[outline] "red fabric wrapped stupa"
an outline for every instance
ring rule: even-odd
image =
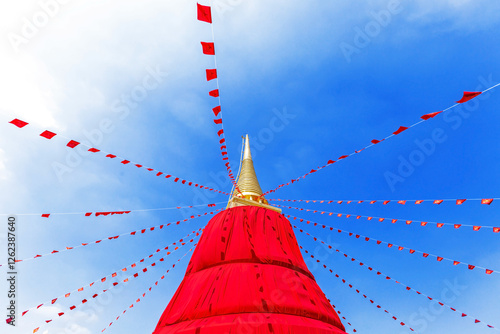
[[[290,223],[278,210],[250,196],[251,190],[255,190],[256,179],[252,164],[250,182],[247,174],[250,166],[247,161],[246,167],[241,170],[238,183],[240,190],[238,194],[233,196],[228,209],[220,213],[209,221],[194,252],[183,280],[160,319],[153,334],[165,334],[169,333],[196,334],[270,333],[337,334],[345,333],[344,328],[337,315],[305,264]],[[245,202],[255,201],[255,205],[245,205]],[[244,182],[254,183],[254,189]],[[245,156],[251,159],[249,149]],[[234,197],[238,197],[238,201],[233,202]]]

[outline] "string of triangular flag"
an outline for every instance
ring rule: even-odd
[[[167,251],[165,256],[168,256],[176,251],[188,243],[192,243],[196,237],[198,237],[203,229],[202,227],[198,231],[194,231],[175,242],[174,242],[162,249],[158,249],[148,256],[112,273],[107,275],[100,279],[95,280],[90,283],[47,301],[42,303],[35,307],[32,307],[22,312],[20,316],[25,316],[30,311],[46,306],[55,304],[59,300],[68,298],[76,293],[82,292],[96,284],[104,283],[118,276],[118,272],[127,272],[137,267],[138,264],[142,263],[146,260],[158,255],[163,251]],[[139,277],[139,272],[146,273],[149,267],[156,267],[156,262],[153,263],[144,267],[140,270],[124,279],[117,280],[111,284],[113,288],[121,283],[127,283],[130,279]],[[99,293],[95,293],[91,298],[95,298],[110,290],[106,289]],[[82,305],[88,302],[88,299],[83,299],[80,304]],[[77,306],[76,304],[68,308],[73,311]],[[186,239],[193,235],[195,233],[195,237],[188,241]],[[157,261],[162,262],[165,262],[164,256]],[[64,315],[64,311],[57,314],[60,317]],[[49,320],[45,322],[48,323],[53,320]],[[176,247],[172,249],[173,245]]]
[[[388,311],[389,310],[384,309],[372,299],[370,299],[367,295],[362,293],[362,292],[347,281],[341,277],[331,269],[325,264],[322,264],[323,268],[330,272],[332,274],[337,278],[339,278],[342,282],[342,283],[346,284],[350,287],[348,288],[354,289],[357,293],[361,295],[372,304],[376,306],[377,308],[382,310],[386,313],[391,316],[393,320],[398,321],[398,319],[395,315]],[[310,254],[310,252],[302,246],[298,247],[306,253],[306,254],[310,255],[311,258],[316,260],[317,264],[322,262],[320,260],[315,258],[314,255]],[[415,330],[402,321],[399,322],[400,325],[408,328],[413,332],[415,332]]]
[[[459,311],[455,308],[436,299],[397,280],[368,265],[361,261],[356,259],[326,243],[322,240],[302,230],[298,230],[301,232],[311,237],[314,241],[319,242],[324,245],[331,249],[335,250],[335,252],[339,253],[352,262],[358,262],[360,266],[365,267],[371,272],[375,274],[380,277],[385,277],[385,279],[396,283],[404,287],[406,291],[412,291],[419,295],[426,297],[429,301],[434,301],[442,307],[447,308],[456,313],[461,314],[461,317],[472,317],[475,323],[482,323],[482,321],[463,312]],[[497,330],[496,328],[489,324],[483,323],[489,328]],[[311,255],[312,259],[314,257]]]
[[[355,204],[368,203],[370,204],[381,203],[384,205],[391,203],[395,203],[403,205],[408,204],[414,204],[418,205],[427,202],[432,202],[432,204],[440,205],[444,202],[455,202],[456,205],[462,205],[467,201],[469,202],[474,201],[479,202],[482,204],[489,205],[495,200],[499,200],[500,198],[472,198],[468,199],[431,199],[409,200],[314,200],[292,199],[268,199],[268,201],[293,202],[317,203],[334,204]]]
[[[346,323],[348,326],[352,327],[352,332],[354,333],[358,332],[357,331],[353,326],[346,318],[342,313],[340,310],[338,310],[336,306],[332,304],[331,304],[335,311],[344,321],[343,323]],[[332,302],[328,299],[328,300],[330,303]]]
[[[192,248],[188,250],[185,254],[174,263],[171,268],[166,271],[165,274],[160,277],[160,279],[155,282],[147,291],[151,293],[153,286],[158,286],[159,281],[163,280],[164,279],[166,274],[167,274],[171,271],[170,270],[174,269],[178,263],[192,251],[194,247],[196,247],[197,243],[195,243]],[[114,321],[110,322],[108,326],[104,328],[101,332],[103,332],[108,328],[115,322],[119,320],[127,311],[128,310],[132,308],[138,303],[146,296],[147,292],[146,292],[141,295],[142,297],[137,298],[134,303],[133,303],[127,308],[118,316],[116,317]]]
[[[208,215],[212,215],[217,212],[224,210],[219,208],[218,210],[201,214],[193,215],[186,219],[155,226],[150,227],[137,230],[101,239],[91,242],[86,242],[79,245],[67,247],[63,249],[58,250],[54,250],[51,252],[43,254],[38,254],[33,257],[28,258],[21,260],[15,260],[16,263],[20,262],[24,262],[35,259],[72,250],[91,245],[98,244],[104,241],[115,240],[120,237],[127,236],[133,236],[143,234],[147,231],[157,231],[174,224],[176,225],[180,225],[180,223],[188,221],[197,218]],[[2,264],[0,267],[8,265],[6,264]]]
[[[288,182],[280,185],[275,188],[264,193],[262,196],[275,192],[282,187],[287,186],[299,181],[307,176],[331,165],[335,163],[359,153],[362,151],[371,147],[390,138],[398,135],[407,130],[435,117],[440,114],[453,108],[463,103],[467,102],[481,94],[490,90],[500,85],[500,83],[495,85],[488,88],[481,92],[471,92],[465,91],[461,99],[451,106],[441,111],[429,113],[421,116],[421,120],[407,127],[405,126],[401,126],[394,132],[384,138],[380,140],[376,139],[371,140],[370,144],[364,147],[349,154],[343,155],[336,159],[338,160],[329,160],[325,165],[317,167],[316,169],[311,169],[311,171]]]
[[[115,287],[121,282],[114,282],[112,288],[104,290],[100,293],[99,294],[97,293],[92,296],[92,298],[96,298],[107,292],[111,291],[111,289]],[[140,275],[137,273],[131,276],[130,276],[123,280],[123,283],[127,283],[132,278],[136,278]],[[41,327],[41,325],[33,330],[33,334],[39,331]],[[74,305],[68,308],[71,311],[77,308],[77,305]],[[65,315],[65,312],[59,312],[58,315],[59,318]],[[88,302],[88,301],[89,300],[85,299],[81,301],[83,302],[78,306],[80,306]],[[46,324],[50,323],[55,319],[50,319],[45,321]],[[142,270],[144,274],[145,272],[146,274],[148,266],[146,267]],[[178,249],[184,245],[186,245],[186,243],[182,243],[182,246],[178,247],[176,247],[176,251]],[[149,266],[153,267],[156,266],[156,263],[154,263]],[[163,258],[158,261],[162,262],[166,259]],[[189,242],[193,242],[192,238]],[[175,263],[174,262],[173,267],[174,268],[175,267]],[[177,261],[179,261],[183,258],[181,258]]]
[[[133,165],[141,170],[145,170],[156,173],[156,176],[160,176],[164,175],[166,179],[173,180],[173,182],[189,186],[193,186],[199,188],[226,195],[230,195],[228,193],[196,183],[175,176],[171,174],[165,173],[150,167],[148,167],[116,155],[88,145],[86,144],[55,133],[48,130],[46,130],[40,133],[40,136],[48,140],[50,140],[57,135],[62,138],[68,141],[66,146],[74,150],[78,146],[85,147],[86,151],[96,155],[100,155],[118,162],[122,165]],[[23,128],[29,124],[26,122],[16,118],[9,122],[19,128]]]
[[[391,218],[372,216],[359,215],[342,213],[324,211],[307,209],[288,206],[276,205],[276,207],[280,207],[303,211],[322,214],[326,214],[330,216],[361,219],[361,218],[365,218],[370,221],[374,219],[380,221],[378,222],[390,221],[393,223],[400,222],[404,222],[407,226],[413,223],[417,223],[421,226],[434,225],[438,228],[442,228],[444,226],[452,226],[456,229],[463,227],[472,227],[472,231],[478,231],[482,228],[486,228],[491,229],[495,233],[500,233],[500,227],[489,226],[479,225],[461,224],[447,223],[443,223],[428,221],[411,220],[398,218]]]
[[[214,207],[220,204],[226,203],[226,201],[220,202],[199,205],[181,206],[161,208],[143,209],[138,209],[123,211],[100,211],[90,212],[88,211],[56,213],[26,213],[4,214],[0,214],[0,216],[39,216],[43,218],[48,218],[55,215],[84,215],[85,217],[89,217],[93,216],[97,217],[101,216],[104,217],[108,216],[128,214],[134,212],[140,212],[159,211],[179,209],[183,209],[199,207]]]
[[[435,258],[437,262],[447,261],[452,263],[455,266],[461,265],[466,266],[469,270],[480,269],[484,270],[485,274],[489,275],[493,273],[500,274],[500,271],[496,270],[489,269],[484,267],[463,262],[440,256],[427,252],[425,252],[408,247],[399,245],[395,243],[391,243],[374,238],[340,229],[326,225],[324,225],[289,215],[286,215],[287,218],[297,219],[308,224],[332,231],[336,231],[339,233],[344,233],[359,240],[372,241],[379,245],[385,245],[389,248],[400,251],[407,250],[409,254],[422,254],[422,258]]]
[[[230,164],[228,155],[227,146],[224,130],[223,119],[222,114],[220,92],[219,81],[217,69],[217,63],[215,51],[215,39],[211,11],[211,7],[197,3],[197,17],[199,21],[209,23],[211,27],[212,37],[212,42],[201,42],[202,50],[203,54],[213,56],[214,62],[214,69],[206,69],[206,78],[207,82],[215,80],[217,88],[210,91],[208,95],[217,99],[219,104],[211,109],[214,115],[214,123],[218,128],[217,134],[219,139],[219,143],[221,154],[221,156],[227,170],[229,176],[236,190],[240,192],[236,183]]]

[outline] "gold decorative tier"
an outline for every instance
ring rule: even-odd
[[[269,205],[266,199],[262,195],[263,193],[258,181],[255,171],[251,154],[248,133],[245,138],[244,152],[236,189],[234,190],[231,198],[228,203],[227,208],[238,206],[244,206],[246,205],[262,207],[268,209],[281,213],[281,209]]]

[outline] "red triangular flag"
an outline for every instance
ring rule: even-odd
[[[45,137],[43,138],[49,139],[53,138],[56,134],[50,131],[46,130],[44,132],[39,135],[43,137]]]
[[[197,16],[198,20],[209,23],[212,23],[211,8],[212,7],[208,6],[200,5],[198,2],[197,7]]]
[[[207,81],[209,81],[213,79],[217,78],[217,70],[215,69],[206,69],[206,77]]]
[[[215,55],[214,43],[212,42],[201,42],[203,54],[210,55]]]
[[[433,118],[442,112],[443,111],[438,111],[440,112],[436,112],[430,113],[422,116],[420,117],[424,120],[427,120],[431,118]]]
[[[73,148],[79,145],[80,143],[76,141],[72,140],[68,142],[67,145],[68,147]]]
[[[219,91],[220,90],[216,89],[209,92],[209,94],[210,96],[215,97],[219,97]]]
[[[221,106],[217,106],[212,109],[214,113],[214,114],[217,118],[218,115],[221,111]]]
[[[455,101],[458,103],[464,103],[468,101],[481,94],[483,92],[468,92],[464,91],[463,96],[459,101]]]
[[[457,199],[456,201],[456,205],[460,205],[464,203],[466,200],[467,199]]]
[[[19,128],[21,128],[27,125],[28,123],[18,119],[15,119],[9,122],[10,123],[18,127]]]
[[[398,130],[393,133],[395,135],[397,135],[404,131],[408,129],[408,127],[400,126]]]
[[[481,204],[485,204],[490,205],[493,201],[492,197],[491,199],[483,199],[481,200]]]

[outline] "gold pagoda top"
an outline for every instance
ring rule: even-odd
[[[263,193],[258,181],[255,171],[251,154],[248,133],[245,138],[244,152],[239,174],[237,184],[229,201],[227,207],[228,208],[239,206],[256,206],[268,209],[281,213],[281,209],[269,205],[266,199],[262,195]]]

